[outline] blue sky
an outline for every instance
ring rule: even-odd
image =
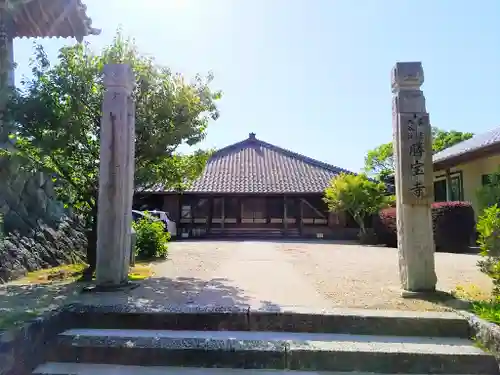
[[[223,90],[224,96],[220,103],[221,118],[210,126],[203,147],[221,147],[246,138],[249,132],[255,132],[260,139],[356,172],[361,168],[367,150],[390,140],[392,135],[391,112],[390,71],[396,61],[423,61],[426,81],[423,87],[432,124],[441,128],[480,133],[500,125],[499,113],[500,101],[500,0],[467,1],[463,0],[143,0],[84,0],[95,27],[102,28],[102,35],[86,38],[97,51],[109,43],[120,25],[126,35],[134,37],[142,52],[155,57],[158,63],[166,65],[188,77],[211,70],[215,75],[214,88]],[[28,60],[32,52],[33,40],[15,40],[16,78],[29,73]],[[72,40],[43,40],[50,57],[55,58],[61,45],[76,43]]]

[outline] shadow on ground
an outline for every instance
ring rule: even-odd
[[[44,313],[45,312],[56,308],[63,304],[71,302],[78,297],[81,284],[71,283],[66,284],[11,285],[0,286],[0,329],[7,328]]]
[[[470,310],[472,307],[472,303],[468,301],[457,298],[452,293],[439,290],[431,293],[416,293],[410,296],[404,296],[403,299],[426,301],[449,309]]]
[[[224,278],[217,278],[206,280],[189,277],[163,278],[152,278],[137,282],[137,288],[112,292],[90,293],[82,293],[83,288],[89,284],[85,283],[50,284],[28,285],[6,285],[0,286],[0,330],[12,327],[68,303],[83,303],[105,305],[117,305],[146,306],[194,304],[201,305],[214,305],[224,307],[243,306],[250,306],[250,299],[243,290],[230,284],[231,280]],[[269,301],[261,301],[258,308],[280,310],[280,306]],[[255,307],[255,302],[251,305]]]

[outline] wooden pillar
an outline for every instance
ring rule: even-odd
[[[193,202],[196,202],[197,204],[197,200],[191,200],[190,203],[189,208],[190,206],[190,215],[189,232],[189,236],[191,237],[193,233],[194,223],[194,217]]]
[[[241,197],[237,197],[237,205],[239,208],[236,220],[237,220],[237,225],[241,225],[242,213],[242,201]]]
[[[224,195],[221,199],[221,229],[224,229],[225,213],[225,197]]]
[[[299,199],[299,205],[300,219],[299,223],[300,227],[300,233],[302,236],[303,230],[303,201],[300,197]]]
[[[286,195],[284,195],[283,200],[283,225],[285,233],[286,234],[288,230],[287,213],[287,200]]]
[[[214,204],[214,200],[213,196],[211,196],[208,198],[209,210],[207,221],[207,229],[206,227],[207,233],[210,233],[212,226],[213,212]]]
[[[446,199],[447,201],[451,201],[453,200],[452,193],[452,182],[450,173],[450,169],[446,169]]]

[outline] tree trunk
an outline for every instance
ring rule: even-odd
[[[364,217],[360,217],[359,215],[353,215],[354,220],[356,221],[360,228],[360,232],[362,235],[366,234],[366,229],[364,219]]]

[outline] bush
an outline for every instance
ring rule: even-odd
[[[373,222],[373,228],[378,239],[378,242],[390,247],[397,247],[397,236],[396,213],[396,207],[391,207],[380,211],[378,216],[375,216]]]
[[[436,251],[464,253],[468,252],[470,244],[475,232],[475,223],[474,210],[469,202],[460,202],[440,202],[432,204],[433,231]]]
[[[466,202],[437,202],[432,205],[432,216],[434,239],[436,247],[436,251],[457,252],[467,252],[472,238],[475,232],[475,225],[474,212],[470,203]],[[380,211],[378,216],[376,216],[373,223],[373,227],[380,243],[390,247],[397,247],[397,239],[396,208],[389,208]]]
[[[132,224],[136,233],[135,253],[138,257],[148,259],[166,257],[168,254],[168,242],[170,238],[170,234],[165,231],[165,226],[163,222],[146,217]]]
[[[494,296],[498,298],[500,295],[500,209],[495,203],[493,206],[486,208],[478,219],[477,229],[479,236],[478,242],[480,246],[482,259],[478,263],[480,270],[492,279],[494,286],[493,292]]]

